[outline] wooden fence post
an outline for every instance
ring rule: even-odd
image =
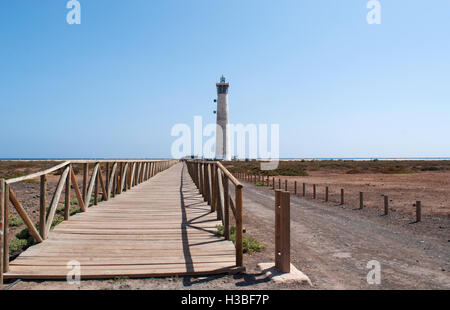
[[[421,201],[416,201],[416,222],[420,222],[421,220]]]
[[[306,183],[303,183],[303,197],[307,196],[306,195]]]
[[[288,191],[288,180],[285,180],[285,191]]]
[[[313,199],[316,199],[317,195],[316,197],[317,194],[316,189],[316,184],[313,184]]]
[[[389,197],[385,195],[384,198],[384,215],[388,215],[389,211]]]
[[[211,193],[210,180],[210,176],[209,163],[208,163],[206,164],[205,165],[205,178],[206,184],[205,182],[206,188],[206,200],[211,207]]]
[[[364,207],[364,196],[363,192],[360,192],[360,209],[363,209]]]
[[[286,273],[290,273],[290,193],[285,191],[279,192],[279,207],[276,209],[279,209],[279,214],[278,221],[275,225],[279,228],[275,230],[279,233],[279,244],[278,246],[279,252],[275,253],[279,256],[278,264],[278,268],[281,272]]]
[[[275,267],[279,269],[280,269],[281,256],[280,255],[281,251],[280,238],[281,234],[280,231],[281,227],[280,218],[280,206],[281,190],[275,190]]]
[[[99,188],[99,178],[98,174],[101,173],[101,166],[99,166],[96,177],[95,176],[94,191],[94,205],[96,205],[98,204]],[[120,184],[120,189],[122,192],[122,187]],[[121,180],[123,179],[123,175],[122,173]],[[119,183],[122,184],[122,181]]]
[[[342,187],[341,192],[341,203],[339,204],[344,205],[344,190]]]
[[[105,177],[106,177],[105,183],[106,181],[105,186],[107,188],[109,188],[109,182],[110,182],[109,178],[110,168],[109,170],[110,166],[108,161],[106,164],[106,173]],[[109,200],[109,197],[108,198]]]
[[[5,196],[4,198],[5,190],[5,181],[4,179],[0,179],[0,285],[3,285],[3,278],[4,256],[4,246],[3,248],[4,240],[4,208]]]
[[[213,212],[217,210],[217,186],[216,182],[217,178],[216,173],[217,175],[217,169],[215,164],[211,164],[210,166],[211,172],[212,192],[211,207],[211,211]]]
[[[328,202],[329,200],[329,188],[330,187],[326,186],[325,191],[325,202]]]
[[[294,194],[297,195],[297,181],[295,181],[294,184]]]
[[[230,240],[230,233],[229,214],[230,203],[229,186],[229,182],[228,177],[224,174],[223,180],[224,200],[224,235],[227,240]]]
[[[278,186],[281,191],[281,179],[278,179],[278,181],[279,185],[278,183],[279,186]]]
[[[9,199],[10,201],[9,195],[10,187],[9,185],[5,183],[5,185],[4,190],[5,188],[4,197],[4,209],[3,228],[4,226],[3,233],[3,250],[4,248],[3,255],[3,272],[5,273],[9,271],[9,242],[8,238],[9,230]]]
[[[69,171],[66,180],[65,196],[65,200],[64,219],[67,220],[68,220],[70,215],[70,197],[71,179],[71,175],[72,165],[69,165]]]
[[[242,193],[242,185],[238,185],[235,189],[236,219],[236,238],[235,242],[236,252],[236,264],[239,268],[243,266],[243,208],[242,204],[243,200]]]
[[[114,172],[114,175],[111,175],[110,182],[111,184],[112,182],[111,188],[111,192],[113,199],[115,196],[116,182],[117,168],[118,167],[117,163],[113,163],[112,172],[110,173]],[[88,207],[88,203],[84,200],[85,202],[86,208]],[[132,186],[134,186],[133,184],[132,182]]]
[[[204,189],[203,191],[204,186],[203,169],[203,165],[200,163],[199,162],[197,169],[198,169],[199,179],[199,190],[200,194],[204,197]]]
[[[88,170],[88,163],[84,163],[83,166],[84,170],[83,171],[83,189],[82,195],[83,193],[83,199],[87,207],[89,204],[89,202],[86,202],[87,188]]]
[[[272,180],[272,185],[274,191],[275,189],[275,177],[273,177]]]
[[[46,175],[42,175],[40,178],[40,203],[39,224],[39,228],[42,239],[45,240],[47,239],[46,229],[45,225],[46,217],[46,194],[47,188],[46,179],[47,181]]]
[[[203,182],[204,180],[203,186],[204,194],[203,192],[204,201],[207,202],[208,200],[207,195],[208,197],[208,191],[207,174],[207,164],[203,164]]]

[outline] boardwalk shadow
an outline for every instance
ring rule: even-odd
[[[202,277],[202,276],[197,277],[189,276],[185,276],[183,279],[183,286],[189,287],[222,279],[226,281],[227,278],[232,277],[235,282],[236,280],[235,287],[243,287],[252,286],[263,283],[267,283],[271,281],[270,277],[267,277],[264,273],[250,274],[245,273],[243,274],[238,274],[232,275],[226,274],[222,274],[207,276]]]
[[[183,254],[184,256],[186,266],[186,270],[188,273],[192,273],[194,271],[193,264],[192,256],[190,251],[188,235],[187,227],[189,226],[187,219],[185,200],[185,198],[183,192],[183,184],[184,170],[184,166],[183,166],[181,174],[180,189],[180,198],[182,217],[181,229],[182,239]]]
[[[182,217],[181,229],[183,253],[185,261],[186,269],[186,273],[194,273],[194,265],[192,255],[190,250],[191,246],[196,246],[211,243],[221,242],[222,240],[218,239],[200,243],[189,245],[188,228],[190,228],[207,232],[213,234],[214,230],[210,230],[196,226],[195,227],[195,223],[203,223],[208,221],[202,220],[201,219],[210,213],[206,212],[195,217],[188,221],[187,216],[187,209],[192,210],[192,209],[205,210],[202,208],[196,208],[195,206],[204,203],[200,202],[187,204],[185,199],[195,197],[189,188],[186,195],[184,191],[184,183],[185,169],[184,165],[181,172],[180,181],[180,186],[179,190],[180,194],[180,202]],[[191,281],[192,277],[184,277],[183,282],[186,287],[192,285]],[[208,278],[214,279],[218,276],[212,276]]]

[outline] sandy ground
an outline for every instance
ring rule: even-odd
[[[415,214],[415,209],[413,205],[418,200],[422,202],[422,213],[428,215],[443,215],[450,216],[450,171],[427,172],[423,172],[411,174],[385,174],[375,173],[353,174],[347,174],[335,171],[307,171],[311,176],[303,177],[276,177],[276,185],[278,189],[278,178],[282,179],[282,187],[284,190],[284,180],[288,179],[288,187],[289,191],[294,192],[294,182],[297,181],[298,193],[302,194],[302,183],[306,183],[307,197],[312,197],[313,193],[313,184],[317,184],[317,199],[324,200],[325,194],[325,187],[329,185],[329,201],[340,202],[340,189],[344,187],[345,193],[345,201],[352,205],[359,206],[359,192],[364,192],[364,206],[371,208],[375,208],[381,210],[384,208],[384,197],[381,196],[386,194],[389,198],[390,209],[400,211],[406,214]]]
[[[314,286],[300,285],[275,285],[262,275],[257,273],[255,269],[257,263],[273,261],[273,241],[274,231],[273,192],[268,189],[247,184],[244,191],[245,225],[248,235],[254,237],[267,246],[265,251],[251,255],[245,255],[245,264],[248,274],[234,275],[222,275],[207,277],[154,278],[150,279],[121,279],[97,281],[82,281],[80,285],[70,285],[63,281],[47,281],[41,282],[23,281],[14,286],[13,289],[181,289],[334,289],[450,289],[450,219],[445,216],[425,216],[421,223],[413,223],[412,217],[399,212],[393,212],[388,216],[381,216],[379,211],[373,208],[367,208],[361,211],[349,204],[341,206],[335,203],[325,203],[299,197],[291,197],[291,217],[292,263],[310,277]],[[367,284],[367,263],[373,259],[381,263],[381,285],[371,285]]]

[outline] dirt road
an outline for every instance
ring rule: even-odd
[[[427,217],[420,223],[412,223],[413,218],[394,212],[387,216],[382,216],[375,210],[367,208],[361,211],[353,207],[326,203],[291,195],[291,253],[292,263],[309,276],[317,289],[450,289],[450,221],[448,217]],[[274,209],[273,191],[245,183],[244,200],[246,230],[253,236],[267,245],[267,250],[251,257],[252,261],[273,261]],[[371,285],[367,284],[367,263],[373,259],[381,263],[381,285]]]

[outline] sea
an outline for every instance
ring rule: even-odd
[[[287,157],[289,158],[280,158],[279,160],[283,161],[304,160],[310,161],[315,160],[352,160],[357,161],[380,160],[450,160],[450,157],[319,157],[315,158],[309,157],[299,157],[293,158]],[[38,157],[34,158],[20,157],[12,157],[10,158],[0,158],[0,161],[17,161],[21,160],[28,161],[56,161],[79,160],[93,160],[91,161],[100,160],[121,160],[125,159],[132,160],[165,160],[169,158],[72,158],[60,157],[50,158]],[[268,160],[266,159],[255,159],[258,160]]]

